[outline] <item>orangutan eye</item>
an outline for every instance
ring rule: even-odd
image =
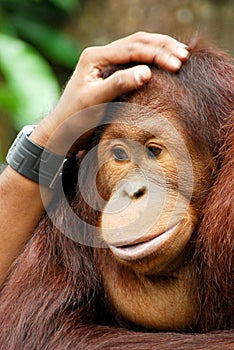
[[[160,154],[162,150],[160,147],[151,145],[149,146],[147,146],[147,154],[149,158],[157,158]]]
[[[119,147],[114,147],[112,150],[112,154],[114,158],[115,159],[119,161],[125,161],[130,159],[127,153],[122,147],[118,146]]]

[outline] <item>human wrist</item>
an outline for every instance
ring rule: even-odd
[[[8,164],[16,171],[27,178],[43,186],[53,189],[57,183],[58,179],[61,177],[62,173],[63,166],[66,160],[66,159],[63,155],[59,155],[53,152],[49,151],[45,148],[39,145],[29,138],[35,126],[29,125],[23,128],[13,143],[7,155],[6,159]]]
[[[59,124],[52,120],[54,119],[49,115],[39,122],[38,124],[32,132],[29,137],[31,140],[40,146],[49,150],[50,151],[54,151],[54,147],[50,141],[52,135],[53,135]]]

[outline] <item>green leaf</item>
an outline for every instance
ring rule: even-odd
[[[15,113],[17,109],[17,104],[16,100],[13,95],[12,92],[6,84],[1,84],[0,87],[0,108],[2,108],[4,110],[11,111],[9,112]]]
[[[57,101],[59,96],[59,85],[49,65],[31,46],[20,40],[0,33],[0,69],[5,77],[7,85],[15,99],[15,115],[14,115],[16,127],[20,129],[23,125],[37,122],[40,117],[46,114],[50,111]]]
[[[68,68],[73,68],[77,62],[80,54],[80,50],[77,44],[74,39],[67,35],[44,24],[37,22],[18,16],[12,16],[11,19],[12,24],[15,26],[20,36],[32,43],[41,50],[42,50],[45,55],[53,61],[59,64]]]

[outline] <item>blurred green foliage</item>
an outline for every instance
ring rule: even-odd
[[[56,79],[52,71],[46,61],[32,47],[21,40],[2,34],[0,34],[0,65],[2,73],[4,74],[5,80],[1,85],[0,96],[0,107],[9,111],[15,126],[19,129],[24,125],[30,123],[33,116],[37,116],[42,112],[42,108],[45,108],[55,103],[59,93],[59,87]]]
[[[0,161],[2,161],[9,146],[11,135],[15,134],[23,125],[38,122],[38,119],[50,111],[58,99],[60,92],[60,85],[57,77],[54,71],[54,68],[62,70],[72,70],[80,54],[80,50],[77,43],[73,37],[64,31],[64,26],[72,16],[75,10],[78,13],[81,1],[75,0],[0,0],[0,116]]]

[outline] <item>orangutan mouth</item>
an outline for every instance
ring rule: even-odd
[[[128,245],[124,244],[125,245],[119,246],[109,245],[109,247],[113,253],[114,254],[120,258],[124,260],[130,260],[141,259],[160,249],[177,230],[179,224],[176,224],[166,231],[151,239],[147,241],[134,243]]]

